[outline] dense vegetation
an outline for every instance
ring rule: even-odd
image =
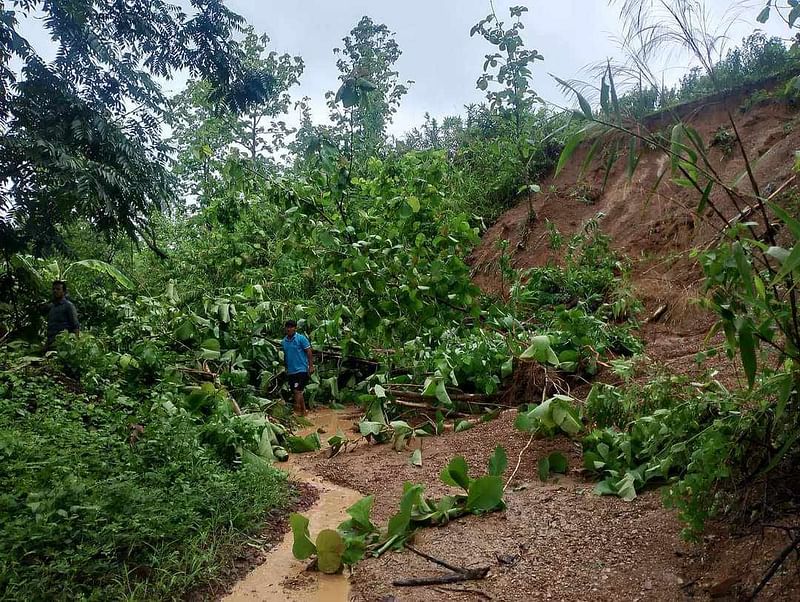
[[[401,52],[388,27],[363,17],[337,51],[341,87],[327,94],[332,125],[314,124],[307,108],[296,132],[283,121],[303,66],[302,59],[268,51],[268,42],[217,2],[196,2],[197,14],[189,17],[161,2],[134,2],[136,12],[89,11],[91,18],[37,3],[15,2],[23,18],[40,8],[60,50],[55,63],[43,62],[18,32],[15,13],[2,12],[3,90],[0,115],[8,143],[0,153],[0,252],[0,477],[11,485],[0,494],[0,594],[20,598],[161,598],[178,596],[218,575],[228,551],[262,526],[269,509],[287,509],[295,493],[273,463],[320,445],[319,437],[295,437],[279,343],[285,318],[296,318],[325,356],[306,393],[312,403],[362,403],[361,435],[403,450],[410,437],[437,435],[471,394],[523,403],[516,427],[532,434],[582,436],[587,468],[599,478],[598,492],[632,498],[647,484],[661,483],[695,535],[710,515],[736,504],[731,484],[747,483],[790,466],[798,453],[797,350],[800,345],[793,278],[800,261],[797,218],[765,202],[754,180],[751,202],[783,223],[790,238],[766,239],[750,225],[734,225],[719,247],[702,255],[709,293],[705,303],[719,316],[730,354],[738,353],[748,378],[741,390],[728,391],[712,379],[698,385],[662,375],[643,385],[633,378],[642,346],[635,333],[640,305],[630,290],[627,260],[612,251],[599,216],[570,238],[549,226],[549,247],[564,260],[522,272],[512,267],[507,248],[500,248],[504,294],[489,298],[473,284],[467,259],[487,223],[518,198],[532,199],[544,174],[564,164],[583,138],[612,129],[631,135],[630,120],[642,114],[642,86],[619,96],[610,64],[603,77],[598,110],[579,94],[580,112],[545,109],[532,87],[534,69],[545,57],[526,49],[522,33],[525,7],[513,7],[508,26],[493,13],[472,28],[491,48],[476,86],[487,93],[487,103],[467,107],[464,117],[431,118],[397,142],[386,131],[408,85],[394,68]],[[352,563],[363,553],[400,545],[414,528],[464,514],[502,509],[499,450],[486,476],[472,481],[456,457],[446,481],[465,493],[430,501],[418,486],[408,490],[397,521],[383,534],[369,520],[369,501],[358,506],[323,547],[349,546],[320,562]],[[780,43],[756,36],[701,75],[688,74],[674,99],[685,100],[757,75],[766,63],[777,72],[790,68],[795,56]],[[730,191],[702,162],[707,143],[679,122],[669,143],[640,129],[627,149],[660,148],[670,156],[675,180],[696,190],[702,214],[714,185]],[[82,336],[60,335],[53,351],[42,350],[40,305],[55,278],[66,280],[83,322]],[[569,383],[589,380],[605,366],[621,378],[620,386],[596,385],[582,409],[567,395]],[[436,419],[410,420],[393,401],[412,388],[435,403]],[[194,80],[174,99],[165,99],[151,77],[189,68]],[[294,519],[304,558],[319,552],[300,517]],[[543,478],[566,469],[556,454],[539,467]],[[12,55],[25,62],[20,74],[7,67]],[[530,203],[527,229],[538,219]],[[780,361],[763,361],[768,346]],[[170,124],[170,140],[161,140],[164,123]]]

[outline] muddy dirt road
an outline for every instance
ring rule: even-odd
[[[297,561],[292,554],[292,533],[287,531],[282,541],[269,555],[266,562],[254,570],[236,585],[233,590],[225,599],[231,602],[277,601],[296,602],[348,602],[350,589],[346,575],[325,575],[318,572],[306,571],[309,561]],[[309,484],[317,489],[320,498],[303,514],[310,519],[310,526],[314,533],[327,528],[333,529],[348,516],[344,510],[363,497],[359,492],[330,482],[318,475],[307,471],[302,466],[302,456],[292,454],[288,463],[282,466],[289,474],[292,480]],[[318,429],[334,434],[340,426],[349,427],[352,422],[347,413],[339,413],[328,410],[310,416],[313,427],[300,432],[301,436]]]
[[[391,586],[394,579],[439,575],[442,570],[409,552],[390,552],[379,558],[367,558],[344,575],[326,576],[306,569],[308,563],[292,559],[290,532],[263,564],[238,583],[226,599],[249,601],[413,601],[492,600],[515,602],[525,600],[735,600],[754,585],[784,542],[780,533],[749,534],[735,538],[723,527],[713,527],[704,541],[692,545],[681,540],[679,519],[663,507],[658,491],[648,491],[631,503],[592,494],[594,484],[576,473],[581,464],[579,445],[566,438],[531,441],[506,492],[507,511],[478,517],[468,516],[442,527],[420,530],[413,541],[417,549],[462,567],[491,566],[487,579],[450,586],[405,588]],[[303,514],[309,517],[312,535],[323,528],[333,528],[345,518],[345,509],[363,495],[375,494],[373,521],[382,526],[395,511],[406,481],[424,483],[429,494],[441,494],[450,490],[439,481],[439,472],[454,455],[463,454],[473,476],[483,473],[491,451],[499,444],[505,446],[509,458],[508,479],[529,437],[513,429],[514,410],[468,431],[417,440],[414,445],[422,447],[423,467],[410,465],[411,450],[397,454],[389,446],[360,443],[354,450],[330,459],[326,450],[313,454],[293,455],[287,468],[294,478],[319,488],[320,500]],[[308,416],[315,426],[306,431],[321,429],[323,441],[340,430],[347,432],[360,415],[356,409],[342,411],[320,410]],[[572,473],[543,484],[536,475],[536,461],[555,450],[567,455]],[[791,570],[775,579],[760,598],[766,600],[796,600],[798,576]]]

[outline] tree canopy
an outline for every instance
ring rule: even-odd
[[[74,0],[66,2],[36,2],[32,0],[12,0],[0,14],[0,122],[5,136],[0,151],[0,225],[5,255],[27,246],[38,253],[64,245],[58,227],[85,218],[103,233],[122,231],[155,246],[148,216],[174,195],[174,183],[167,169],[170,157],[160,129],[168,103],[156,78],[171,78],[179,69],[210,83],[209,101],[239,113],[270,96],[275,80],[264,65],[248,63],[243,47],[233,37],[244,29],[244,20],[224,6],[221,0],[191,0],[192,14],[162,0],[135,0],[123,3],[110,0]],[[38,17],[56,46],[56,59],[50,62],[20,32],[20,21]],[[13,58],[22,65],[17,71],[11,63]]]

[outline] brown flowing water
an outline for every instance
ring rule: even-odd
[[[348,602],[350,587],[345,574],[326,575],[317,571],[306,571],[309,561],[298,561],[292,554],[293,537],[290,530],[285,535],[281,543],[269,553],[264,563],[255,569],[236,585],[230,595],[224,599],[231,602],[247,601],[326,602]],[[360,493],[331,483],[301,468],[293,454],[284,467],[292,480],[310,484],[318,490],[319,497],[315,504],[303,514],[309,518],[312,539],[321,529],[335,529],[338,524],[347,518],[346,509],[363,497]],[[319,429],[324,433],[323,440],[341,430],[347,432],[352,424],[352,413],[324,409],[310,414],[306,418],[314,425],[299,434],[304,435]]]

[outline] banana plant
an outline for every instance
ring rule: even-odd
[[[69,274],[76,268],[82,268],[87,269],[110,276],[121,286],[129,290],[135,289],[135,283],[121,271],[109,263],[100,260],[90,259],[72,262],[65,266],[61,265],[56,260],[45,260],[29,255],[16,254],[11,260],[11,265],[29,273],[40,290],[46,291],[54,280],[60,280],[67,281]]]

